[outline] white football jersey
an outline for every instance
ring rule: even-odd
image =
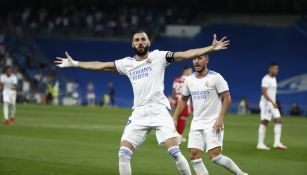
[[[137,61],[134,57],[127,57],[115,61],[115,65],[118,72],[123,75],[127,75],[132,85],[134,96],[134,104],[133,108],[141,106],[148,104],[156,103],[165,105],[170,110],[170,104],[168,100],[164,94],[164,81],[165,67],[169,64],[166,59],[166,54],[171,54],[171,52],[165,51],[153,50],[155,51],[150,52],[147,58],[141,61]]]
[[[230,91],[227,83],[224,79],[220,74],[210,70],[204,77],[200,78],[196,77],[195,73],[194,73],[186,78],[183,88],[183,96],[191,96],[194,110],[193,115],[193,119],[191,125],[191,129],[194,130],[212,128],[221,111],[222,106],[222,102],[219,94],[223,92]]]
[[[8,77],[6,74],[2,74],[0,78],[0,81],[3,85],[3,92],[16,91],[11,88],[15,85],[17,85],[17,78],[14,74],[10,74],[12,75]]]
[[[276,77],[272,77],[268,74],[264,76],[262,80],[261,86],[267,88],[267,93],[269,97],[274,101],[272,102],[276,102],[277,85]],[[261,97],[261,101],[266,102],[267,102],[267,101],[263,95]]]

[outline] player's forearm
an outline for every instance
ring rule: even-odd
[[[272,103],[275,103],[273,101],[268,95],[266,91],[263,91],[262,94],[265,98],[266,100]]]
[[[104,71],[114,71],[115,69],[116,68],[107,64],[111,64],[109,63],[96,61],[88,62],[81,62],[79,61],[77,65],[76,66],[76,67],[89,70]]]
[[[181,61],[192,59],[209,53],[214,51],[213,47],[212,46],[208,46],[208,47],[193,49],[188,50],[183,52],[175,52],[174,54],[174,58],[176,62]]]
[[[228,91],[226,95],[225,93],[223,96],[223,101],[222,108],[220,114],[220,118],[221,116],[223,120],[226,115],[228,111],[231,104],[231,97]]]
[[[180,99],[177,105],[175,112],[173,116],[174,120],[177,120],[179,116],[182,112],[187,104],[187,100],[181,99]]]

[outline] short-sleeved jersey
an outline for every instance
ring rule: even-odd
[[[139,61],[132,57],[127,57],[115,61],[115,65],[117,70],[120,74],[128,76],[129,79],[132,85],[134,96],[134,104],[133,108],[141,106],[148,104],[156,103],[165,105],[166,107],[170,109],[170,104],[168,100],[164,94],[164,83],[165,67],[169,64],[166,58],[174,53],[167,51],[163,51],[155,50],[150,52],[147,58],[143,60]]]
[[[207,74],[203,77],[199,78],[194,73],[186,78],[183,88],[182,96],[191,96],[192,99],[194,112],[193,113],[193,119],[191,125],[191,129],[195,130],[202,129],[212,128],[221,111],[222,106],[222,102],[219,94],[223,92],[230,91],[227,83],[224,79],[220,74],[213,71],[209,70]]]
[[[15,85],[17,85],[17,77],[13,74],[12,74],[9,76],[5,75],[7,74],[2,74],[0,78],[0,83],[4,84],[3,85],[3,92],[8,91],[16,91],[11,88]]]
[[[267,88],[267,93],[269,97],[274,101],[272,102],[276,102],[277,85],[276,77],[272,77],[268,74],[264,76],[262,80],[261,86],[266,88]],[[266,102],[267,102],[266,98],[262,95],[261,97],[261,101]]]

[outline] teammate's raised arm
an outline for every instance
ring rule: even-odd
[[[68,67],[76,67],[84,69],[100,71],[114,71],[116,70],[114,62],[101,62],[97,61],[87,62],[76,61],[72,59],[72,57],[66,52],[65,51],[66,58],[56,57],[56,59],[58,60],[54,61],[56,65],[57,66],[61,68]]]
[[[230,41],[226,38],[228,37],[224,37],[220,40],[217,40],[217,37],[215,33],[213,36],[213,40],[212,45],[207,47],[195,49],[191,49],[186,51],[180,52],[175,52],[173,56],[175,62],[178,62],[186,60],[191,59],[207,54],[211,52],[227,49],[227,48],[230,43]]]

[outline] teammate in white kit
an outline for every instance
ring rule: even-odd
[[[257,149],[266,150],[270,150],[270,148],[264,144],[265,134],[268,124],[271,120],[273,116],[275,124],[274,129],[274,143],[273,148],[276,149],[286,150],[287,148],[286,146],[281,143],[281,125],[282,127],[281,115],[277,105],[276,102],[277,84],[276,77],[278,73],[278,66],[276,63],[272,63],[271,65],[270,63],[268,70],[268,74],[263,77],[262,82],[262,94],[259,106],[260,106],[260,111],[261,121],[258,132],[258,140]]]
[[[10,67],[6,67],[4,70],[4,74],[1,75],[0,80],[0,89],[4,89],[2,90],[3,98],[3,104],[4,124],[6,125],[13,124],[15,119],[16,109],[16,97],[17,95],[16,90],[17,82],[17,78],[12,72],[12,68]],[[10,114],[10,120],[9,117],[9,112]]]
[[[186,77],[183,88],[182,97],[177,106],[174,116],[175,122],[186,105],[190,97],[192,98],[193,108],[194,112],[189,134],[188,145],[192,165],[197,175],[207,175],[209,174],[202,160],[203,151],[206,151],[213,162],[224,167],[236,175],[246,175],[246,173],[242,172],[238,166],[229,158],[221,154],[224,131],[223,121],[231,102],[231,97],[229,91],[228,84],[220,74],[210,70],[206,67],[209,61],[208,55],[193,58],[193,64],[195,69],[195,73],[187,77]]]
[[[229,41],[225,37],[218,41],[215,34],[212,45],[207,47],[180,52],[161,51],[157,50],[149,52],[149,48],[151,43],[146,33],[141,31],[134,34],[132,41],[132,47],[135,51],[136,55],[133,57],[127,57],[111,62],[81,62],[75,61],[66,53],[66,58],[57,58],[56,64],[60,67],[77,67],[85,69],[103,71],[116,71],[123,75],[127,75],[132,85],[134,96],[134,103],[132,115],[130,116],[121,139],[119,154],[119,171],[121,175],[130,175],[131,171],[130,160],[134,150],[138,148],[144,141],[151,130],[155,130],[158,143],[165,146],[168,150],[169,155],[173,158],[180,173],[187,175],[192,174],[187,161],[180,151],[178,137],[172,118],[169,112],[170,108],[169,102],[164,93],[164,80],[165,68],[172,62],[184,61],[211,52],[224,49],[229,45]]]

